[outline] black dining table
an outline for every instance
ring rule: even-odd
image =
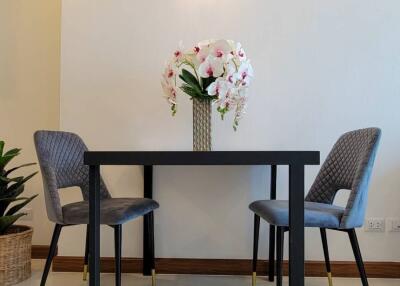
[[[89,182],[90,186],[89,201],[89,233],[90,245],[89,252],[90,286],[100,286],[100,165],[131,165],[144,166],[144,197],[153,198],[153,166],[175,166],[240,165],[284,165],[289,166],[289,286],[304,286],[304,183],[305,165],[320,165],[320,153],[316,151],[208,151],[204,152],[180,151],[87,151],[84,155],[84,163],[89,166]],[[143,275],[151,275],[151,264],[154,257],[149,241],[152,236],[148,221],[149,217],[144,216],[143,245]]]

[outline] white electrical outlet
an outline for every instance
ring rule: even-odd
[[[383,218],[368,218],[365,225],[365,231],[372,232],[384,232],[385,230],[385,219]]]
[[[400,232],[400,218],[388,218],[387,221],[388,231],[391,232]]]
[[[33,210],[30,208],[23,208],[21,211],[21,213],[25,213],[26,215],[21,217],[21,220],[26,221],[32,221],[33,219]]]

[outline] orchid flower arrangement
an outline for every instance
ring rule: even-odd
[[[203,100],[210,100],[217,106],[217,110],[223,119],[225,114],[233,110],[234,114],[233,128],[236,130],[246,107],[248,88],[253,77],[253,69],[240,43],[236,43],[228,40],[207,40],[200,43],[191,49],[185,50],[181,43],[178,49],[174,53],[172,59],[167,63],[162,78],[162,87],[169,104],[173,115],[177,112],[177,94],[178,88],[191,97]]]

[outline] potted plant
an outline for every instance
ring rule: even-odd
[[[21,149],[12,149],[3,153],[5,142],[0,140],[0,285],[13,285],[22,281],[30,277],[31,273],[31,245],[33,229],[30,226],[14,225],[18,219],[26,214],[19,211],[33,200],[37,195],[26,197],[22,196],[24,189],[25,183],[34,176],[37,172],[33,173],[26,177],[22,176],[13,176],[15,171],[23,167],[34,165],[35,163],[26,164],[8,169],[6,169],[11,160],[20,154]]]
[[[189,49],[184,49],[182,45],[174,52],[172,58],[168,62],[163,73],[161,84],[173,115],[177,112],[177,95],[178,89],[187,94],[193,101],[193,151],[211,151],[211,104],[213,103],[223,119],[225,115],[231,111],[234,111],[233,127],[235,131],[238,128],[239,122],[243,115],[247,100],[248,88],[254,75],[252,66],[241,44],[230,40],[207,40],[200,43]]]

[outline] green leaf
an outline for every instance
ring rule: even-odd
[[[11,185],[8,189],[8,191],[12,191],[20,187],[21,186],[30,179],[38,173],[39,172],[35,172],[33,173],[19,181],[14,184]]]
[[[180,76],[181,79],[188,84],[194,88],[199,90],[200,91],[201,91],[201,87],[199,82],[197,78],[191,73],[185,69],[182,69],[182,73]]]
[[[194,88],[187,84],[183,84],[180,88],[181,90],[187,94],[192,97],[197,97],[201,96],[201,92],[200,95]]]
[[[174,105],[171,105],[172,116],[175,116],[177,112],[177,109],[176,104],[172,104]]]
[[[17,148],[13,148],[15,149],[12,149],[8,151],[3,155],[5,156],[18,155],[21,150],[22,149]]]
[[[15,151],[16,150],[15,148],[13,152],[8,151],[7,153],[0,157],[0,170],[4,168],[13,158],[19,154],[19,153]]]
[[[0,199],[0,216],[3,216],[6,211],[6,210],[11,203],[17,201],[26,200],[30,198],[25,197],[21,197],[19,198],[4,198]]]
[[[4,141],[0,141],[0,158],[3,154],[4,146],[5,146],[5,142]]]
[[[26,163],[28,164],[24,164],[13,168],[5,172],[5,175],[9,175],[10,173],[23,167],[26,167],[36,165],[36,163]]]
[[[11,182],[18,182],[24,178],[24,177],[9,178],[1,176],[0,177],[0,181],[7,183],[7,184]]]
[[[0,199],[0,203],[6,202],[10,203],[16,201],[30,199],[27,197],[20,197],[18,198],[2,198]]]
[[[187,86],[190,87],[191,91],[192,89],[193,91],[194,92],[199,96],[203,95],[202,94],[202,93],[201,89],[196,86],[194,86],[190,84],[185,83],[184,85],[183,83],[183,86]],[[181,74],[180,77],[182,78]]]
[[[27,199],[23,202],[12,207],[6,212],[5,216],[13,215],[29,203],[35,198],[38,196],[37,194]]]
[[[4,216],[0,217],[0,234],[4,234],[8,229],[11,226],[21,217],[27,214],[23,213],[20,213],[15,215],[9,216]]]
[[[208,77],[210,78],[201,78],[201,84],[204,92],[207,92],[207,89],[211,83],[212,83],[217,79],[213,77]]]
[[[10,188],[3,194],[2,195],[3,198],[9,198],[16,197],[23,193],[25,185],[23,184],[17,187],[10,190]]]

